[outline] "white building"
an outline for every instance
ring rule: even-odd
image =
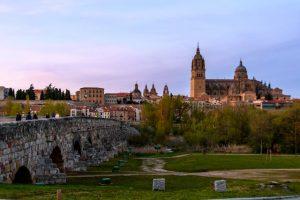
[[[70,116],[74,117],[79,116],[90,116],[90,110],[88,108],[82,107],[84,108],[76,108],[70,109]]]
[[[106,107],[101,107],[96,109],[98,113],[98,116],[101,118],[109,119],[110,117],[110,110]]]

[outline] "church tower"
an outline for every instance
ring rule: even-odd
[[[206,94],[205,72],[205,61],[200,53],[199,44],[197,47],[196,53],[192,61],[191,72],[191,78],[190,93],[190,97],[194,98],[198,98],[202,96],[204,94]]]

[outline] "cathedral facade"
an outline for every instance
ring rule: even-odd
[[[261,81],[257,81],[255,78],[249,79],[247,70],[242,61],[240,61],[239,65],[236,67],[233,79],[206,79],[206,70],[205,61],[200,52],[199,47],[197,47],[196,53],[192,61],[191,68],[190,94],[190,97],[196,100],[206,99],[209,98],[213,98],[224,101],[245,101],[250,102],[259,99],[263,99],[272,98],[272,92],[281,90],[278,88],[272,89],[269,84],[268,86]],[[276,97],[282,97],[286,96],[281,93]]]

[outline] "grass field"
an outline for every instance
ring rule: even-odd
[[[176,158],[165,159],[167,163],[166,162],[165,168],[172,171],[191,172],[198,172],[218,170],[246,169],[287,169],[300,168],[300,156],[272,156],[272,159],[266,159],[266,155],[244,155],[224,154],[226,155],[210,154],[205,155],[201,154],[192,154],[187,156]]]
[[[289,195],[299,194],[300,190],[300,183],[289,183],[289,191],[280,188],[262,189],[258,187],[259,182],[242,180],[228,180],[228,187],[229,191],[225,193],[218,193],[213,191],[212,184],[215,179],[191,176],[180,177],[176,176],[164,176],[166,179],[166,192],[152,192],[151,189],[153,176],[135,176],[133,177],[112,177],[113,184],[109,186],[101,186],[97,185],[99,178],[71,178],[67,185],[44,186],[24,185],[0,185],[0,198],[19,199],[55,199],[55,194],[57,189],[62,189],[63,199],[76,199],[80,200],[97,199],[205,199],[212,198],[235,197],[262,196]]]
[[[144,175],[122,176],[122,172],[135,172],[132,174],[137,174],[141,172],[142,160],[131,157],[122,168],[120,172],[114,173],[118,176],[111,176],[112,184],[108,186],[101,186],[98,184],[102,174],[104,173],[110,176],[112,167],[123,157],[121,156],[104,163],[100,166],[94,167],[90,167],[88,172],[80,173],[71,173],[74,177],[68,177],[68,184],[60,185],[49,185],[43,186],[39,185],[20,185],[0,184],[0,199],[55,199],[56,189],[62,189],[63,199],[87,200],[100,199],[198,199],[207,199],[216,198],[239,197],[268,196],[285,195],[295,195],[300,194],[300,182],[284,183],[288,185],[288,190],[280,186],[271,188],[267,187],[260,189],[259,184],[267,182],[261,181],[247,180],[227,179],[228,183],[228,191],[224,193],[218,193],[214,191],[212,185],[214,180],[219,178],[213,178],[193,176],[176,176],[170,175],[162,176]],[[193,154],[182,157],[167,157],[178,154],[172,154],[165,156],[160,154],[156,155],[148,155],[148,157],[164,157],[167,169],[178,171],[187,171],[191,172],[213,170],[239,169],[276,168],[300,168],[300,157],[290,156],[274,156],[271,161],[266,161],[265,156],[255,155],[211,155]],[[152,192],[152,179],[161,177],[166,178],[166,192]],[[83,177],[80,175],[92,175],[97,173],[97,177]]]
[[[119,157],[114,158],[109,161],[104,163],[99,166],[90,167],[89,166],[88,171],[99,171],[99,172],[103,171],[107,171],[111,172],[113,167],[114,166],[118,164],[118,160],[122,160],[124,158],[121,156]],[[122,168],[121,166],[121,170],[119,171],[139,171],[141,170],[142,160],[134,159],[131,156]]]

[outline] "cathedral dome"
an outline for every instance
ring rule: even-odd
[[[235,74],[234,79],[237,80],[244,79],[248,79],[247,70],[245,66],[243,64],[241,60],[240,61],[239,67],[238,65],[235,71]]]

